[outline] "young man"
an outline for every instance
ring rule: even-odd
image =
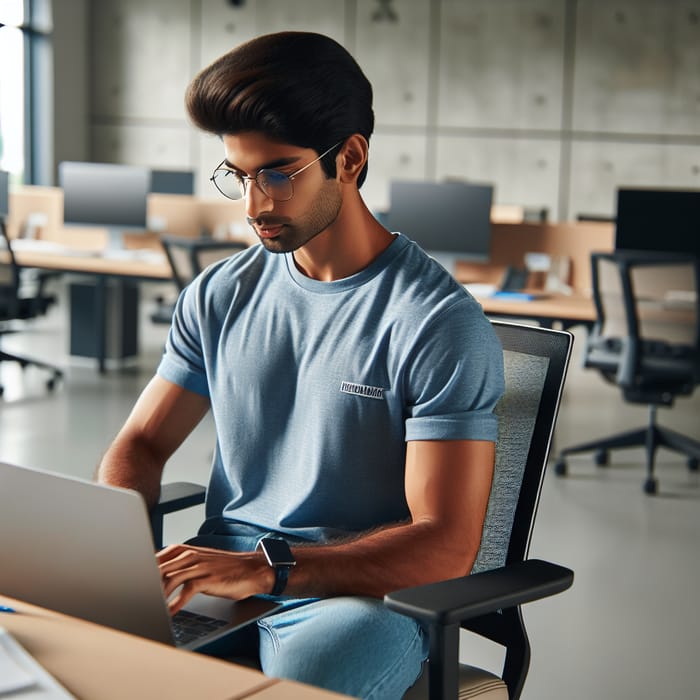
[[[226,196],[244,196],[248,220],[262,243],[208,269],[184,291],[178,303],[163,360],[100,465],[99,480],[140,490],[150,504],[157,500],[164,464],[210,409],[216,425],[217,443],[201,537],[189,544],[170,546],[157,554],[165,588],[175,612],[197,591],[238,599],[257,594],[280,595],[285,609],[258,622],[257,651],[264,672],[321,686],[362,698],[400,698],[418,677],[428,644],[418,624],[383,607],[381,596],[392,590],[468,573],[476,556],[492,477],[497,421],[492,411],[503,390],[502,352],[490,325],[473,298],[405,236],[388,232],[372,217],[358,192],[367,172],[368,143],[373,127],[372,88],[351,56],[334,40],[311,33],[283,33],[259,37],[229,52],[199,74],[188,89],[187,106],[195,125],[222,138],[225,156],[212,179]],[[274,569],[257,546],[261,539],[269,551],[282,539],[291,546]]]

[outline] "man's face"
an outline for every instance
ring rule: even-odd
[[[292,178],[293,196],[285,201],[277,201],[264,192],[254,180],[247,180],[245,198],[247,219],[266,248],[272,252],[282,253],[297,250],[331,226],[338,216],[342,202],[341,188],[336,179],[328,179],[324,173],[319,162],[312,163],[319,155],[313,150],[271,141],[258,131],[223,136],[227,166],[241,176],[253,179],[262,169],[273,170],[290,176],[308,164],[313,164]]]

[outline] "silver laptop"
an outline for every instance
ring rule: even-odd
[[[49,472],[0,463],[0,590],[1,594],[141,636],[192,650],[205,650],[240,628],[280,607],[272,601],[255,597],[236,602],[212,596],[198,595],[174,619],[169,615],[156,562],[145,503],[139,494]]]

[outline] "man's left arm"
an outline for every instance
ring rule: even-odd
[[[411,517],[408,522],[369,533],[353,541],[329,546],[302,548],[296,550],[298,565],[290,576],[289,589],[290,593],[325,595],[347,594],[380,597],[393,590],[468,574],[477,555],[492,481],[496,445],[489,441],[450,441],[411,441],[407,445],[405,490]]]
[[[454,440],[450,441],[411,441],[407,443],[405,490],[411,518],[406,522],[387,526],[346,541],[330,544],[292,547],[297,563],[291,570],[285,594],[302,597],[348,595],[380,597],[393,590],[468,574],[477,555],[493,475],[495,445],[492,441]],[[240,554],[175,545],[158,554],[167,596],[184,583],[183,589],[171,602],[171,611],[179,609],[194,593],[201,592],[234,598],[271,591],[274,580],[272,572],[266,567],[262,553]]]

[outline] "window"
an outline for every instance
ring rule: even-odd
[[[22,29],[24,22],[24,0],[4,0],[0,5],[0,26],[0,46],[0,169],[11,172],[12,181],[19,182],[24,181],[25,163],[25,88],[24,33]]]
[[[18,183],[51,184],[52,155],[53,149],[51,122],[52,118],[52,70],[51,37],[52,27],[51,0],[0,0],[0,168],[11,172],[11,181]]]

